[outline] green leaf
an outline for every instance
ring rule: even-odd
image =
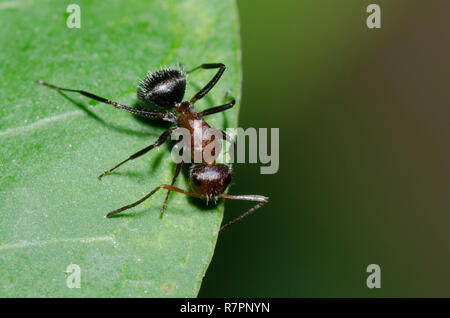
[[[235,1],[218,0],[186,1],[77,1],[81,9],[81,29],[71,29],[66,26],[66,7],[73,1],[36,1],[0,2],[0,91],[0,296],[71,297],[150,296],[192,297],[197,295],[203,277],[212,257],[223,212],[223,203],[207,207],[200,201],[172,192],[163,220],[158,217],[166,192],[160,191],[148,200],[119,217],[104,219],[106,213],[136,200],[162,183],[170,183],[175,167],[170,156],[172,144],[168,143],[138,159],[131,161],[100,181],[95,177],[133,153],[154,142],[167,126],[154,121],[146,122],[126,113],[74,93],[62,94],[34,83],[37,78],[65,87],[82,89],[131,106],[136,105],[136,86],[148,71],[180,63],[187,69],[208,62],[222,62],[227,65],[227,70],[218,85],[195,106],[200,110],[221,104],[229,99],[229,94],[240,100],[240,57],[238,19]],[[237,107],[206,118],[212,126],[224,128],[237,126]],[[186,98],[190,97],[213,76],[214,70],[199,70],[189,76]],[[71,263],[81,268],[81,288],[67,288],[66,279],[73,276],[65,271]],[[175,184],[181,188],[188,189],[188,177],[183,173]]]

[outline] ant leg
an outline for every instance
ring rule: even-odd
[[[48,83],[41,80],[37,80],[36,83],[56,90],[61,91],[75,92],[95,100],[107,104],[109,104],[117,108],[139,116],[144,117],[156,119],[161,119],[166,121],[175,122],[177,118],[172,113],[168,113],[152,111],[145,111],[126,106],[121,104],[96,95],[82,90],[71,89],[59,87]]]
[[[227,141],[233,145],[234,145],[234,141],[233,138],[224,131],[219,129],[217,129],[222,135],[222,139]]]
[[[113,171],[120,166],[130,160],[132,160],[139,157],[143,155],[154,148],[159,146],[165,142],[170,135],[174,129],[170,129],[162,133],[155,143],[143,149],[132,155],[112,168],[106,171],[105,171],[100,175],[98,177],[99,180],[104,176],[109,173]]]
[[[234,150],[235,142],[232,137],[222,130],[218,130],[222,133],[222,139],[227,141],[231,144],[230,145],[227,151],[227,152],[230,156],[230,159],[233,160],[234,156]],[[230,153],[230,149],[232,149],[231,151]]]
[[[220,63],[206,63],[208,64],[203,64],[187,72],[188,73],[190,73],[198,69],[214,69],[219,68],[218,72],[216,74],[205,87],[198,92],[190,101],[191,103],[195,103],[195,102],[203,97],[213,88],[220,78],[224,72],[226,68],[224,64]]]
[[[113,211],[107,214],[106,217],[110,217],[138,205],[147,199],[160,189],[162,188],[166,189],[170,191],[174,191],[180,193],[190,196],[198,198],[204,198],[204,195],[202,194],[188,192],[170,185],[164,184],[157,187],[149,193],[137,201],[133,203]]]
[[[177,178],[181,170],[181,169],[183,162],[181,162],[177,164],[174,176],[171,183],[171,186],[173,186],[176,181]],[[168,190],[165,200],[163,204],[162,210],[161,211],[160,218],[162,218],[164,213],[169,196],[170,192],[172,191]]]
[[[222,226],[219,233],[223,232],[225,230],[232,225],[240,221],[268,202],[269,197],[266,197],[258,195],[230,195],[222,194],[221,197],[225,199],[241,200],[254,201],[259,202],[259,203],[249,210],[233,220],[226,224],[227,225]]]
[[[205,116],[216,113],[224,111],[231,108],[235,105],[235,100],[233,99],[232,101],[226,104],[207,109],[199,113],[200,115]]]

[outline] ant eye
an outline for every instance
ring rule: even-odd
[[[143,106],[150,106],[153,104],[164,107],[174,107],[175,104],[181,102],[184,96],[186,84],[186,74],[184,71],[175,69],[165,69],[149,74],[140,84],[137,91],[138,97],[143,104]]]

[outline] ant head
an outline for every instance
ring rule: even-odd
[[[231,168],[226,165],[222,164],[218,164],[210,166],[206,165],[198,165],[194,166],[191,170],[191,187],[196,193],[200,193],[205,195],[207,199],[215,199],[223,193],[231,182]]]
[[[155,104],[159,106],[171,108],[182,101],[185,92],[186,82],[186,74],[183,70],[175,69],[163,69],[150,74],[143,80],[141,82],[138,88],[137,92],[139,100],[143,103],[143,106],[150,106],[151,104]]]

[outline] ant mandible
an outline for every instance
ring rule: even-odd
[[[202,117],[224,111],[233,107],[235,103],[234,99],[226,104],[207,109],[198,113],[194,111],[194,103],[204,97],[216,84],[226,69],[225,65],[221,63],[206,63],[186,72],[181,69],[162,69],[147,76],[139,85],[137,91],[138,98],[142,104],[143,110],[130,107],[121,104],[82,90],[63,88],[38,80],[36,83],[61,91],[75,92],[100,102],[110,105],[138,116],[168,121],[175,125],[161,134],[155,143],[137,152],[115,166],[99,175],[99,179],[111,172],[126,162],[137,158],[164,143],[177,127],[187,128],[193,137],[196,129],[206,130],[211,128]],[[181,170],[183,162],[177,164],[171,184],[162,184],[137,201],[108,213],[107,218],[136,206],[147,199],[160,189],[168,190],[161,212],[161,218],[165,210],[170,191],[178,192],[193,197],[208,201],[212,200],[216,201],[220,198],[226,199],[254,201],[259,203],[240,216],[221,227],[220,232],[241,220],[268,202],[268,197],[257,195],[228,195],[224,193],[231,181],[231,168],[224,164],[216,164],[215,160],[207,162],[202,155],[202,163],[193,165],[189,175],[191,188],[194,192],[186,191],[173,186]],[[214,77],[196,94],[188,101],[182,101],[185,93],[187,74],[199,69],[219,69]],[[213,136],[202,135],[201,146],[201,152],[212,142],[216,142]],[[166,108],[167,112],[148,110],[153,104]],[[227,140],[233,144],[232,138],[222,130],[218,130],[221,134],[223,140]],[[194,156],[194,144],[191,142],[191,155]],[[194,125],[194,121],[200,121],[201,125]],[[178,111],[178,116],[172,111]]]

